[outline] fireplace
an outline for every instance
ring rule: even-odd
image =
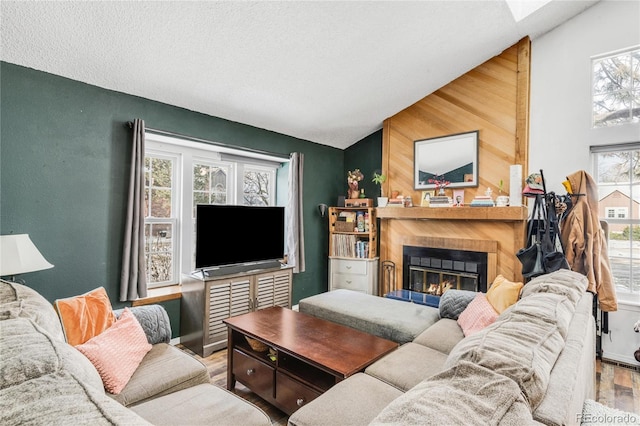
[[[403,290],[438,296],[448,288],[464,290],[487,292],[487,253],[464,250],[403,245]]]

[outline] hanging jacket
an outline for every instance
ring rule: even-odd
[[[606,239],[600,223],[598,212],[598,204],[597,185],[591,176],[585,171],[577,171],[567,177],[574,194],[583,194],[572,197],[573,207],[563,219],[560,233],[567,260],[572,270],[585,275],[588,280],[588,291],[597,294],[601,310],[605,312],[617,311],[617,300],[607,249]]]

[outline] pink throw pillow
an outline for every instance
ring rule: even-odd
[[[487,299],[485,293],[478,293],[465,309],[459,316],[457,322],[462,329],[465,336],[468,336],[478,332],[497,320],[498,314],[494,309]]]
[[[145,333],[138,321],[128,308],[125,308],[119,319],[108,329],[84,343],[75,347],[92,362],[102,379],[105,389],[112,394],[119,394],[126,385],[144,357],[151,350],[152,345],[148,343]]]

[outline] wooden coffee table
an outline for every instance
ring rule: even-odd
[[[234,389],[236,380],[273,405],[289,414],[320,395],[338,382],[360,371],[398,347],[397,343],[344,326],[291,310],[277,306],[222,320],[228,327],[228,356],[227,389]],[[263,348],[252,349],[245,337],[251,338],[263,344]]]

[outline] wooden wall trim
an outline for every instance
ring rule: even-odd
[[[529,175],[528,168],[529,136],[530,95],[531,49],[531,43],[528,36],[518,42],[517,47],[518,51],[517,86],[516,125],[516,164],[522,164],[523,178]]]

